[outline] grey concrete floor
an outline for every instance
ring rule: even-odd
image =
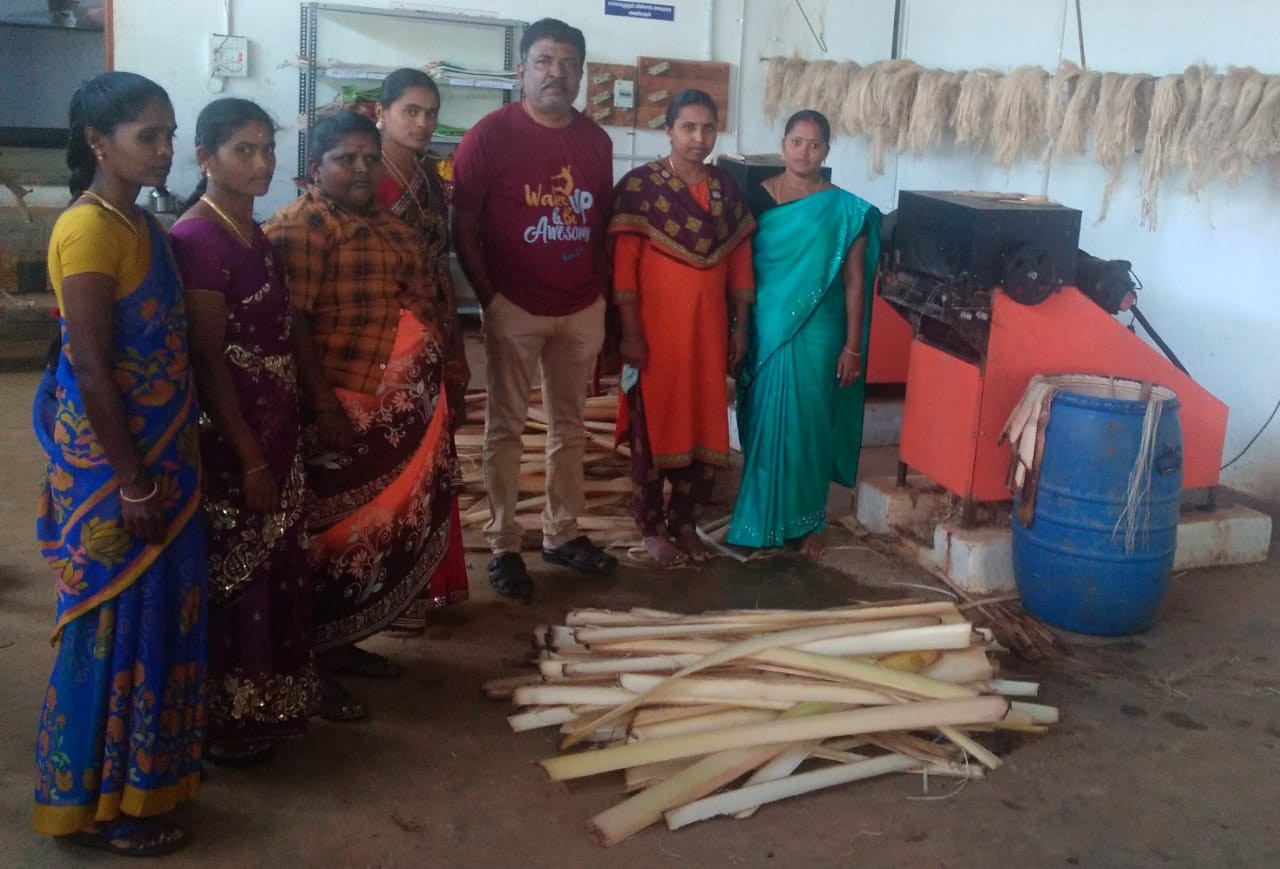
[[[270,766],[240,772],[215,768],[198,798],[180,812],[192,835],[191,846],[157,865],[225,867],[641,867],[670,866],[1207,867],[1280,865],[1280,555],[1257,566],[1195,571],[1174,579],[1156,627],[1140,637],[1105,640],[1062,634],[1061,653],[1039,667],[1006,660],[1006,674],[1042,681],[1042,701],[1060,706],[1064,720],[1048,736],[1001,741],[1006,766],[945,799],[922,799],[919,780],[901,777],[858,784],[768,807],[748,821],[714,821],[669,834],[654,828],[607,852],[589,844],[581,822],[620,799],[620,778],[604,776],[567,785],[549,783],[534,761],[555,752],[549,735],[509,733],[505,705],[484,699],[478,687],[485,679],[512,673],[536,624],[559,619],[569,608],[651,606],[688,611],[726,607],[817,607],[918,593],[897,583],[931,583],[925,572],[881,554],[837,527],[821,565],[786,555],[742,566],[723,559],[704,569],[661,572],[627,566],[611,579],[586,579],[534,565],[540,600],[527,608],[496,598],[486,586],[481,555],[470,557],[473,597],[415,639],[376,638],[369,646],[398,660],[407,670],[396,682],[352,682],[374,715],[356,726],[317,722],[305,737],[282,746]],[[35,374],[0,374],[0,867],[120,865],[115,858],[63,847],[30,832],[32,741],[52,654],[47,641],[52,611],[52,583],[33,542],[32,513],[41,458],[28,426]],[[869,474],[892,469],[893,452],[877,448],[863,460]],[[832,511],[846,510],[848,492],[833,488]],[[952,794],[955,784],[934,782],[932,798]]]

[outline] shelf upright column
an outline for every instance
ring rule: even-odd
[[[315,100],[316,96],[318,25],[318,4],[313,2],[301,5],[300,53],[305,60],[300,69],[299,104],[299,116],[305,115],[306,119],[305,127],[300,127],[298,134],[298,178],[306,179],[307,175],[306,169],[308,140],[315,121]]]
[[[516,69],[513,60],[515,52],[514,39],[515,28],[507,26],[504,30],[504,57],[505,69],[510,70]],[[504,106],[510,103],[512,96],[512,91],[503,91],[502,98],[502,102]]]

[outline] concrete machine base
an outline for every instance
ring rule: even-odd
[[[894,477],[875,477],[859,483],[856,498],[856,520],[873,535],[893,535],[903,552],[921,565],[974,595],[997,594],[1016,590],[1012,564],[1011,534],[1007,507],[1000,510],[998,518],[966,528],[955,514],[956,498],[923,476],[911,475],[905,487],[898,487]],[[1210,511],[1184,507],[1178,526],[1174,570],[1265,562],[1271,543],[1272,519],[1266,514],[1239,504],[1227,504]]]

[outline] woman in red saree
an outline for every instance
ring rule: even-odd
[[[391,73],[384,82],[377,108],[377,124],[382,136],[383,178],[376,191],[381,205],[407,223],[420,243],[422,264],[436,290],[436,311],[447,354],[444,370],[445,386],[452,415],[451,431],[465,420],[465,392],[470,378],[449,262],[448,212],[444,185],[427,150],[438,120],[440,97],[436,83],[423,71],[405,68]],[[396,631],[419,632],[425,628],[428,612],[467,600],[469,591],[459,512],[455,498],[451,509],[448,552],[426,590],[392,626]]]
[[[313,643],[321,673],[323,718],[349,721],[366,715],[362,705],[333,678],[339,674],[387,678],[398,674],[399,668],[388,660],[353,644],[394,624],[426,589],[448,550],[451,505],[462,480],[449,434],[443,379],[445,355],[434,312],[434,289],[421,267],[417,240],[404,222],[380,207],[375,194],[382,173],[380,136],[370,119],[345,112],[317,123],[311,133],[309,167],[314,182],[304,195],[279,211],[264,228],[289,276],[300,387],[312,417],[303,434],[310,502],[308,526],[311,536]]]

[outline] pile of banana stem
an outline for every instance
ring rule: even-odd
[[[564,624],[536,628],[537,673],[488,682],[486,692],[519,708],[507,719],[515,732],[555,727],[562,734],[561,754],[539,762],[551,780],[562,781],[621,771],[628,798],[588,820],[588,834],[600,845],[611,846],[663,820],[671,830],[716,817],[745,818],[771,802],[890,773],[972,778],[999,767],[1002,760],[974,735],[1000,730],[1041,735],[1058,720],[1058,709],[1035,703],[1038,683],[998,678],[990,633],[972,626],[954,603],[907,601],[823,610],[744,610],[685,615],[641,608],[625,611],[585,609],[569,612]]]

